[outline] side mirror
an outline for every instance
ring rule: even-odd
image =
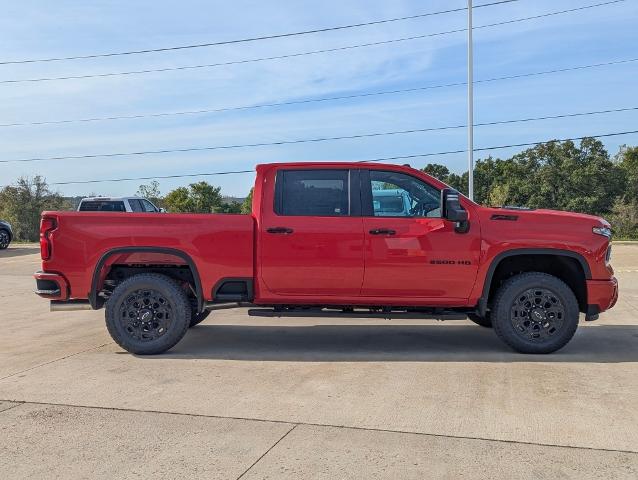
[[[159,208],[159,212],[162,213],[166,213],[166,209],[164,208]]]
[[[469,230],[468,213],[461,205],[459,197],[459,192],[450,188],[444,188],[441,192],[441,214],[443,218],[456,223],[455,231],[459,233],[465,233]]]

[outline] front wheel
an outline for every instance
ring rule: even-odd
[[[10,234],[4,229],[0,229],[0,250],[3,249],[7,249],[10,243],[11,239]]]
[[[183,289],[171,279],[161,274],[146,273],[133,276],[125,280],[116,287],[106,304],[106,325],[111,336],[116,343],[131,353],[144,355],[164,353],[180,341],[185,334],[191,321],[191,308],[187,297]]]
[[[574,293],[563,281],[551,275],[538,272],[530,272],[517,275],[506,281],[499,289],[494,299],[491,317],[494,329],[499,338],[515,350],[522,353],[550,353],[558,350],[569,342],[577,329],[579,318],[579,307]]]

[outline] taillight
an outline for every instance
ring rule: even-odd
[[[56,228],[57,224],[55,219],[50,217],[42,217],[40,225],[40,242],[41,256],[42,260],[48,260],[51,256],[52,250],[51,246],[50,233]]]

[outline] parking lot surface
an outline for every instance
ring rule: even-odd
[[[15,245],[0,253],[0,478],[278,478],[497,478],[520,479],[557,478],[638,478],[638,244],[616,244],[612,261],[621,285],[618,305],[595,322],[582,322],[574,338],[562,351],[546,356],[521,355],[508,350],[491,331],[467,321],[408,321],[316,319],[263,319],[248,317],[243,309],[214,312],[205,322],[189,331],[183,341],[167,354],[146,358],[128,354],[112,342],[104,327],[103,311],[49,313],[47,302],[34,296],[32,273],[39,268],[39,252],[36,246]]]

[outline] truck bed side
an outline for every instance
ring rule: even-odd
[[[175,214],[83,212],[44,212],[43,217],[55,218],[56,226],[48,235],[51,245],[51,258],[42,262],[42,271],[62,274],[68,285],[68,299],[89,299],[96,267],[100,264],[102,271],[96,274],[102,280],[113,265],[160,265],[164,263],[194,265],[200,282],[204,302],[212,299],[214,286],[223,278],[253,278],[253,251],[254,221],[252,215],[202,214]],[[182,252],[179,256],[166,254],[171,251]]]

